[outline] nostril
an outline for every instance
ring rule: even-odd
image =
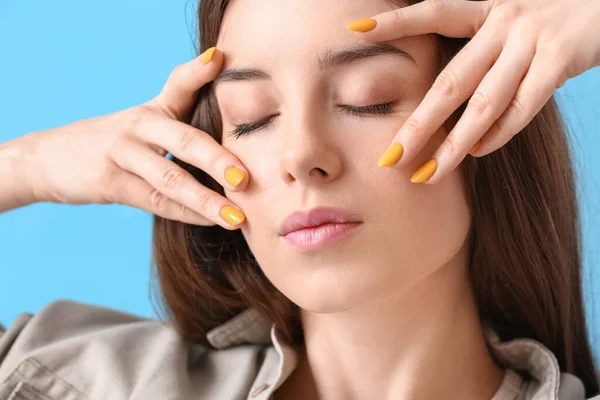
[[[326,171],[321,168],[315,168],[321,175],[325,177],[326,176],[328,175]]]

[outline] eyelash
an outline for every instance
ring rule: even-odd
[[[341,110],[355,116],[363,117],[368,116],[377,116],[389,114],[393,111],[393,104],[389,101],[388,103],[384,103],[362,106],[342,105],[338,106]],[[260,120],[251,123],[235,125],[234,130],[230,132],[233,137],[238,138],[251,132],[259,129],[267,125],[272,120],[280,114],[275,114]]]

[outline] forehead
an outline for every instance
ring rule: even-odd
[[[348,30],[346,25],[356,19],[367,18],[376,14],[394,9],[391,3],[385,0],[232,0],[226,12],[216,46],[227,54],[226,67],[238,60],[256,60],[259,56],[263,62],[277,61],[299,62],[304,57],[317,56],[327,49],[339,47],[349,43],[361,43],[360,34]]]

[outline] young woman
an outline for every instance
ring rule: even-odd
[[[0,209],[10,209],[37,201],[123,203],[155,212],[154,245],[158,282],[170,325],[110,310],[71,302],[54,302],[35,316],[23,315],[0,338],[0,399],[434,399],[585,399],[598,394],[598,379],[589,345],[582,299],[578,215],[568,143],[556,104],[550,98],[513,140],[493,151],[503,137],[498,123],[483,136],[478,149],[453,169],[456,154],[467,151],[480,139],[457,135],[458,128],[469,132],[469,118],[481,129],[490,117],[481,93],[469,102],[452,81],[437,79],[467,41],[425,34],[375,41],[394,13],[388,1],[201,1],[199,11],[202,57],[176,69],[159,97],[134,109],[19,138],[0,147],[0,172],[10,180],[0,183]],[[463,105],[428,134],[413,119],[422,101],[437,95]],[[373,36],[369,37],[347,29],[345,24],[367,14],[380,17],[349,26]],[[600,56],[585,66],[597,65]],[[462,6],[450,2],[445,9]]]

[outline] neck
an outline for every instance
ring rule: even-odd
[[[429,276],[395,294],[343,312],[327,314],[311,313],[303,310],[301,316],[305,339],[305,347],[301,353],[298,367],[286,385],[297,396],[324,400],[353,399],[428,399],[432,398],[457,399],[490,399],[499,387],[504,371],[495,364],[489,353],[464,265],[448,264]]]

